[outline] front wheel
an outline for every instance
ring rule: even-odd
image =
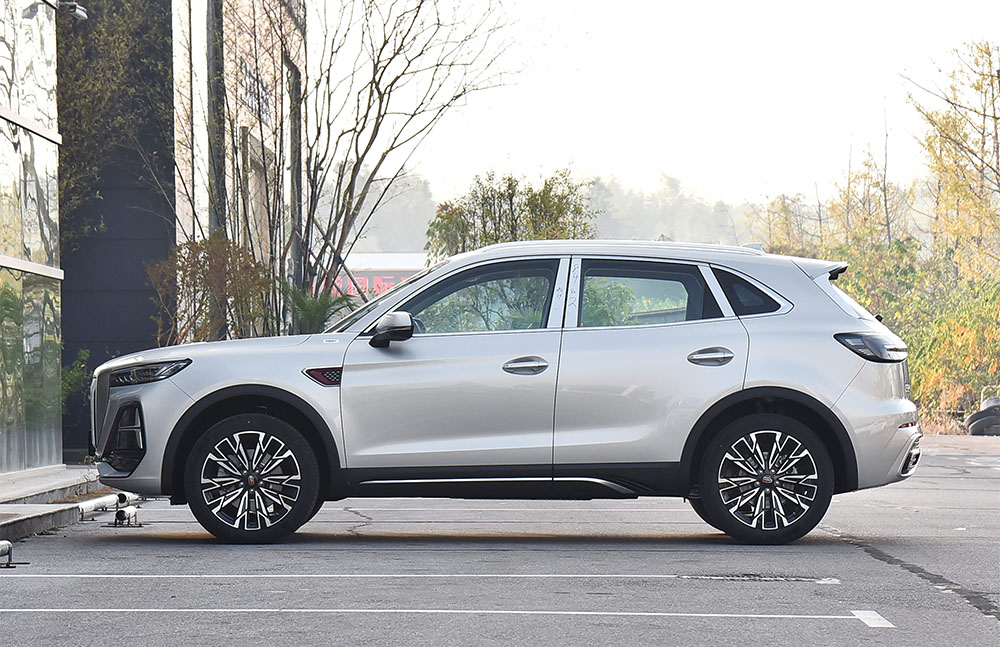
[[[812,530],[824,516],[832,497],[834,485],[834,471],[828,450],[818,435],[799,421],[777,414],[755,414],[730,423],[711,442],[705,453],[700,472],[701,503],[709,523],[739,541],[754,544],[781,544],[796,540]]]
[[[216,423],[196,442],[187,459],[185,470],[185,487],[192,512],[204,528],[217,537],[231,543],[271,543],[293,533],[311,517],[319,498],[319,469],[313,450],[301,433],[284,421],[264,414],[239,414]]]

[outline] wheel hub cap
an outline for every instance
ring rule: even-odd
[[[737,520],[750,527],[766,531],[784,528],[794,523],[808,511],[817,494],[818,474],[814,459],[806,447],[794,437],[783,432],[766,430],[750,433],[740,438],[729,447],[720,465],[718,477],[719,492],[724,505]]]

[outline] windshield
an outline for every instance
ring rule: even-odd
[[[409,285],[433,271],[442,266],[445,262],[442,262],[425,269],[413,275],[383,292],[325,330],[324,333],[342,332],[372,311],[379,307],[383,302],[396,293],[405,286]]]

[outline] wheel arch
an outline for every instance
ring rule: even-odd
[[[813,397],[795,390],[781,387],[754,387],[727,396],[708,409],[697,421],[687,439],[681,457],[677,484],[680,492],[690,495],[697,482],[698,469],[705,450],[713,435],[735,419],[753,413],[777,413],[787,415],[802,422],[818,433],[827,445],[834,465],[835,476],[834,493],[856,490],[858,486],[858,467],[853,443],[845,427],[831,410]]]
[[[241,385],[221,389],[203,397],[185,411],[172,430],[165,448],[161,469],[161,492],[170,495],[172,503],[187,503],[183,475],[186,457],[198,438],[216,422],[240,413],[265,413],[283,420],[301,432],[313,448],[320,466],[321,498],[328,500],[341,496],[345,489],[335,440],[325,420],[315,409],[300,397],[280,388],[264,385]]]

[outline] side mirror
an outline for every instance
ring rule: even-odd
[[[390,341],[403,341],[412,337],[414,330],[412,315],[408,312],[398,311],[384,314],[376,325],[373,335],[369,343],[372,347],[384,348],[389,346]]]

